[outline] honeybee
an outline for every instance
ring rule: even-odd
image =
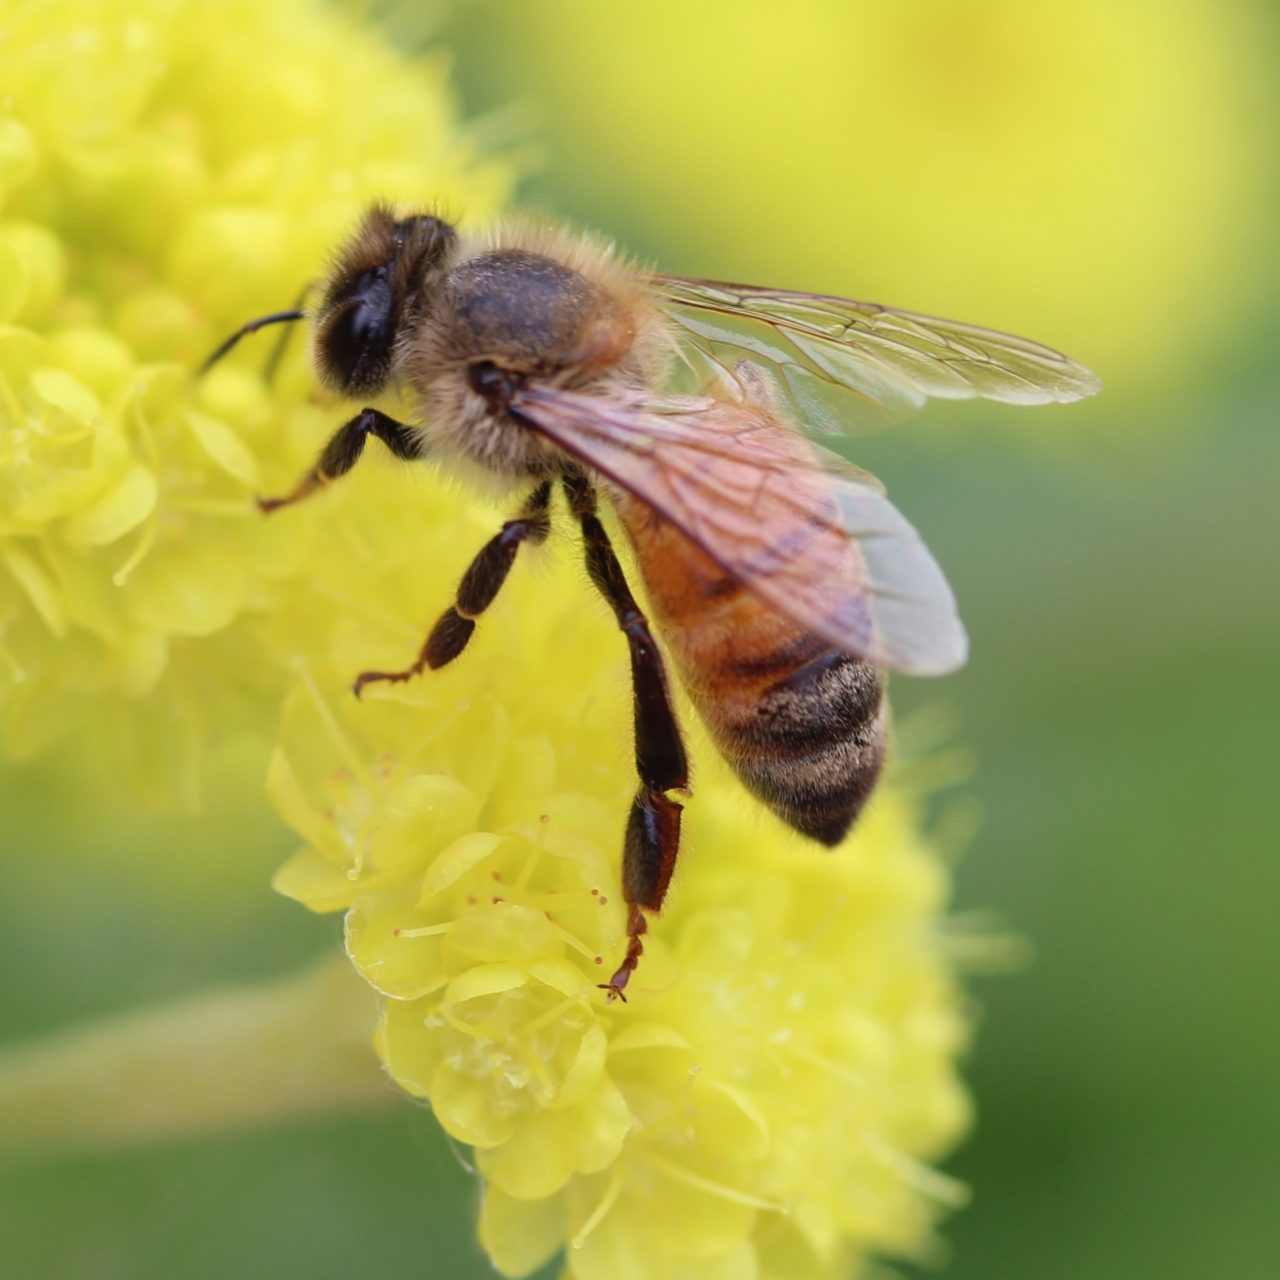
[[[1056,351],[998,332],[842,298],[643,272],[591,235],[526,222],[470,237],[431,213],[403,216],[375,204],[336,259],[313,315],[315,371],[333,391],[358,400],[398,383],[417,401],[411,423],[365,407],[336,431],[313,466],[287,494],[258,500],[265,513],[299,502],[352,469],[372,435],[398,457],[483,473],[523,497],[518,511],[477,554],[415,660],[400,671],[362,671],[353,690],[442,667],[460,656],[524,545],[546,539],[557,488],[580,529],[590,578],[612,609],[630,650],[637,788],[624,829],[622,883],[629,916],[627,950],[604,990],[621,999],[642,955],[649,916],[660,912],[676,862],[690,771],[662,652],[597,513],[601,495],[611,503],[630,542],[664,646],[712,739],[748,790],[797,832],[830,847],[842,841],[876,784],[884,756],[888,717],[884,672],[941,675],[963,664],[968,645],[951,590],[932,555],[874,478],[822,448],[815,438],[867,415],[894,418],[932,398],[980,397],[1021,404],[1073,401],[1099,389],[1095,375]],[[223,357],[245,333],[308,314],[297,308],[254,320],[223,343],[206,364]]]

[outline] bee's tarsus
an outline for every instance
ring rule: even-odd
[[[425,664],[418,662],[400,672],[369,671],[360,673],[353,683],[352,690],[357,700],[361,699],[363,690],[366,685],[379,682],[393,683],[403,683],[420,674]]]
[[[633,903],[629,909],[628,924],[628,948],[623,960],[608,982],[596,985],[607,992],[607,999],[611,1003],[617,1000],[627,1003],[625,989],[637,967],[644,952],[643,937],[648,929],[648,922],[641,907]]]

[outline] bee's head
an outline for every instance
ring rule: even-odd
[[[394,344],[404,325],[419,314],[434,277],[446,267],[457,237],[451,225],[436,217],[422,214],[398,219],[386,205],[374,205],[367,211],[358,230],[337,257],[317,313],[315,349],[318,372],[325,383],[345,395],[372,395],[381,391],[390,377]]]

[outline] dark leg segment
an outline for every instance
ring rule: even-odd
[[[361,673],[354,682],[354,693],[359,697],[365,685],[380,681],[397,683],[409,680],[426,668],[438,669],[454,659],[463,651],[475,628],[475,620],[495,599],[513,564],[519,547],[525,540],[540,544],[550,531],[549,508],[552,483],[546,482],[533,491],[519,517],[505,523],[499,533],[484,546],[465,572],[458,588],[454,604],[445,611],[431,631],[416,661],[404,670],[393,672],[370,671]]]
[[[688,761],[671,701],[664,664],[647,622],[633,596],[597,512],[595,495],[589,483],[579,476],[565,479],[566,492],[582,530],[589,576],[613,610],[630,648],[634,702],[635,760],[640,783],[630,811],[624,844],[623,891],[629,907],[627,955],[605,987],[611,999],[620,998],[643,953],[642,935],[648,930],[644,911],[658,912],[663,904],[678,852],[682,806],[664,793],[670,790],[688,791]]]
[[[422,456],[421,444],[414,429],[375,409],[365,408],[332,436],[315,464],[301,479],[289,494],[279,497],[257,499],[258,506],[264,514],[305,499],[352,469],[362,454],[367,437],[373,435],[382,441],[396,456],[410,461]]]

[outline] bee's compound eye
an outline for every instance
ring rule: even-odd
[[[373,279],[373,272],[369,272],[363,288],[334,311],[318,335],[320,361],[327,378],[340,389],[349,393],[364,393],[376,391],[384,385],[388,377],[393,336],[391,288],[384,280]]]
[[[347,342],[355,349],[377,341],[386,328],[388,308],[363,298],[341,312],[335,326],[344,330]]]
[[[337,297],[344,300],[371,301],[380,293],[388,293],[385,283],[389,271],[384,264],[361,272],[342,291]]]

